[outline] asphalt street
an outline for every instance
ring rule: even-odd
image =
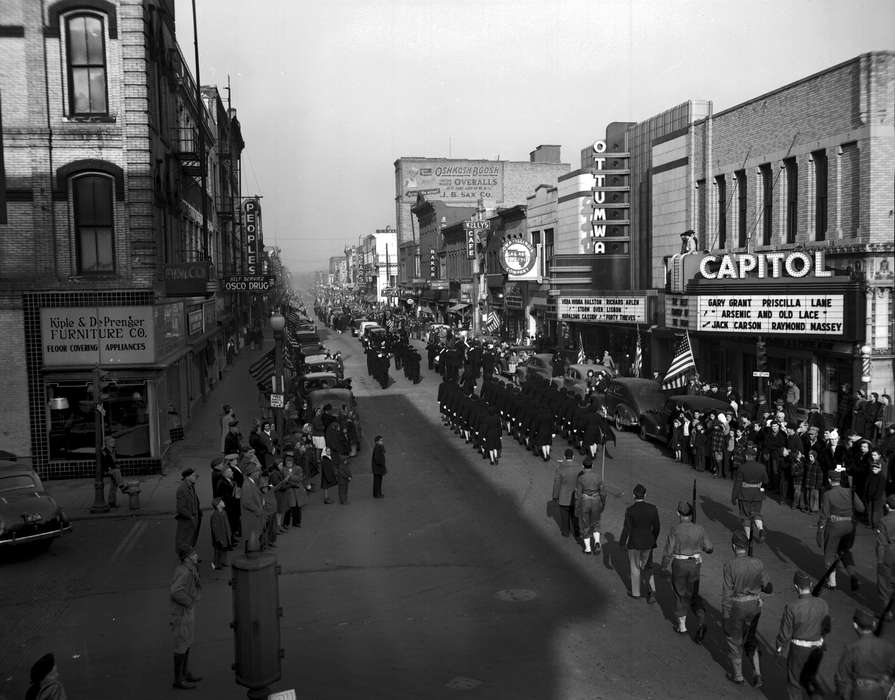
[[[625,433],[604,468],[610,495],[602,526],[608,543],[601,557],[585,557],[574,541],[562,538],[546,511],[554,469],[507,440],[500,466],[492,467],[440,424],[434,399],[438,376],[424,371],[424,381],[415,387],[393,370],[394,383],[383,391],[367,377],[359,343],[350,336],[324,333],[326,344],[342,351],[359,400],[365,447],[354,461],[349,505],[324,505],[319,491],[305,509],[303,527],[278,539],[284,675],[275,690],[296,689],[298,698],[486,698],[577,699],[782,697],[784,664],[770,653],[784,602],[792,598],[791,579],[797,565],[818,576],[823,565],[814,541],[814,519],[772,503],[767,506],[768,543],[759,552],[778,588],[767,600],[759,629],[765,648],[765,687],[760,690],[728,684],[719,611],[721,566],[730,555],[728,534],[737,521],[727,482],[700,476],[697,482],[698,521],[705,523],[717,549],[703,564],[702,592],[709,608],[710,630],[703,646],[671,632],[672,602],[668,579],[659,579],[658,606],[628,599],[626,558],[613,545],[635,482],[647,485],[647,499],[658,504],[665,534],[674,521],[674,505],[691,493],[694,472],[662,455],[658,447]],[[192,666],[205,677],[198,691],[172,691],[167,589],[175,563],[173,518],[149,517],[85,522],[46,553],[7,555],[0,562],[0,697],[10,700],[23,696],[30,663],[47,650],[55,651],[69,697],[150,700],[167,697],[238,698],[246,695],[233,681],[232,605],[227,573],[210,571],[210,539],[206,523],[200,536],[203,586]],[[856,548],[864,584],[860,594],[824,593],[833,608],[834,626],[821,674],[828,687],[842,646],[853,639],[850,620],[856,601],[874,605],[870,532],[862,529]],[[378,433],[385,435],[389,470],[382,500],[373,500],[369,464],[371,439]],[[202,473],[199,494],[207,506],[210,478]]]

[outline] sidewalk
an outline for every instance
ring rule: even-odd
[[[140,517],[174,515],[176,492],[181,480],[180,472],[190,466],[199,474],[198,493],[203,510],[210,509],[211,502],[210,461],[219,454],[220,420],[222,406],[226,403],[234,407],[244,435],[250,430],[253,418],[258,414],[257,388],[248,371],[249,366],[273,345],[269,331],[261,347],[255,350],[244,348],[224,373],[223,377],[205,399],[197,403],[192,419],[186,428],[184,440],[173,444],[164,456],[161,475],[126,477],[126,481],[140,480],[140,509],[129,510],[129,496],[120,493],[118,501],[120,507],[105,513],[90,513],[94,500],[94,479],[49,480],[46,485],[49,492],[72,521],[92,519]],[[103,486],[108,491],[108,479]]]

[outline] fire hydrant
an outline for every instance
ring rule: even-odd
[[[140,508],[140,504],[141,482],[136,480],[134,481],[129,481],[126,486],[126,492],[129,497],[129,506],[130,510],[136,510]]]

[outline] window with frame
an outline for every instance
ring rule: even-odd
[[[760,169],[762,185],[762,245],[770,245],[772,241],[773,227],[773,177],[770,163],[760,165]]]
[[[72,179],[72,186],[78,273],[97,274],[114,272],[114,213],[113,209],[114,181],[110,176],[95,174],[86,174]]]
[[[727,236],[727,196],[726,179],[724,175],[718,175],[715,179],[716,187],[718,214],[718,226],[717,230],[718,238],[718,248],[723,250],[726,246]]]
[[[825,149],[813,153],[815,184],[815,240],[824,242],[828,223],[828,162]]]
[[[69,103],[70,116],[104,116],[108,114],[107,97],[107,77],[104,21],[101,16],[93,14],[76,14],[67,17],[65,22]]]
[[[784,161],[784,166],[786,177],[786,243],[795,243],[798,229],[798,166],[794,157]]]
[[[742,248],[746,246],[747,236],[747,182],[746,173],[743,169],[735,173],[737,192],[737,233],[738,247]]]

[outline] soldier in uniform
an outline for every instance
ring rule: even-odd
[[[722,622],[732,668],[726,677],[733,683],[740,685],[745,683],[742,671],[743,652],[752,659],[754,673],[753,685],[759,688],[762,684],[762,678],[759,653],[755,635],[762,608],[762,593],[769,594],[774,590],[761,560],[747,554],[748,538],[743,530],[738,530],[733,533],[731,546],[735,557],[725,563],[723,569],[721,602]]]
[[[885,700],[890,696],[895,680],[895,644],[874,634],[877,621],[871,613],[862,609],[856,609],[852,623],[859,638],[847,646],[840,658],[835,676],[837,697],[846,700]]]
[[[695,634],[695,642],[701,643],[706,633],[704,604],[699,594],[699,585],[702,553],[712,553],[713,547],[703,526],[692,521],[693,507],[689,502],[681,501],[677,509],[679,522],[673,526],[667,537],[662,561],[664,569],[671,571],[672,585],[675,601],[675,613],[677,620],[675,631],[682,635],[687,633],[686,621],[688,609],[692,608],[697,617],[697,626]]]
[[[592,469],[593,460],[586,457],[583,463],[583,469],[577,479],[575,490],[575,507],[579,522],[579,527],[584,547],[584,554],[590,554],[599,553],[601,549],[600,536],[600,521],[606,498],[603,489],[603,483]],[[593,549],[590,543],[593,538]]]
[[[768,475],[765,466],[756,460],[756,450],[753,444],[749,444],[746,449],[745,454],[746,459],[739,470],[733,484],[732,499],[732,504],[739,506],[743,530],[750,541],[756,541],[760,543],[764,541],[764,527],[761,512],[764,496],[764,487],[768,480]]]
[[[831,625],[829,605],[822,598],[812,596],[812,581],[806,573],[799,571],[794,575],[793,584],[798,594],[797,599],[785,605],[776,640],[776,650],[778,654],[787,654],[787,687],[788,697],[792,700],[802,700],[805,696],[812,697],[819,692],[816,676],[823,656],[824,635],[830,633]]]
[[[884,611],[895,593],[895,494],[890,494],[887,499],[884,509],[884,515],[880,520],[875,532],[876,542],[877,568],[877,587],[883,609]],[[884,619],[891,622],[894,616],[891,607],[884,614]]]
[[[831,488],[822,494],[819,514],[817,534],[817,544],[824,550],[824,564],[828,569],[838,558],[851,578],[851,588],[854,592],[860,585],[851,551],[855,535],[854,513],[865,513],[864,504],[856,494],[841,485],[841,472],[836,469],[829,474]],[[836,570],[829,575],[828,588],[833,589],[837,588]]]

